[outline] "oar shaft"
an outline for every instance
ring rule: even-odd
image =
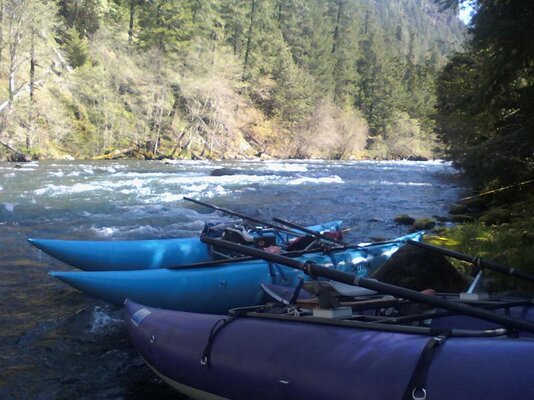
[[[436,246],[421,242],[417,242],[412,240],[408,240],[407,243],[425,249],[432,251],[464,261],[471,263],[478,266],[492,270],[519,278],[534,282],[534,275],[503,264],[488,260],[483,259],[479,257],[475,257],[451,250]]]
[[[302,236],[301,234],[296,232],[292,230],[287,229],[271,223],[267,221],[260,220],[231,210],[214,205],[197,200],[187,197],[183,197],[184,200],[198,204],[233,216],[246,220],[260,224],[264,226],[273,228],[282,231],[289,233],[296,236]]]
[[[344,246],[348,244],[347,243],[328,236],[322,233],[314,231],[305,227],[295,224],[289,221],[284,220],[276,217],[272,220],[278,223],[308,234],[316,238],[316,239],[320,239]]]
[[[166,269],[183,269],[206,268],[229,264],[255,260],[258,260],[258,257],[248,256],[244,256],[240,257],[235,257],[224,259],[211,261],[192,263],[166,267]],[[336,254],[336,252],[340,252],[349,249],[355,249],[360,250],[359,246],[355,245],[344,247],[343,248],[315,249],[309,249],[287,252],[283,253],[285,257],[297,257],[303,255],[314,253],[319,254]],[[366,251],[363,248],[361,251]]]
[[[359,278],[353,275],[340,271],[321,266],[309,261],[304,263],[284,256],[269,253],[253,248],[222,240],[206,237],[201,239],[209,244],[216,245],[276,263],[286,265],[293,268],[301,270],[313,277],[322,277],[350,285],[354,286],[358,286],[427,304],[444,309],[481,319],[501,324],[507,327],[531,333],[534,333],[534,324],[526,321],[501,315],[485,310],[476,308],[460,303],[455,303],[448,301],[436,296],[432,296],[408,289],[380,282],[366,278]]]
[[[477,318],[493,322],[525,332],[534,333],[534,324],[527,321],[498,314],[483,309],[479,309],[460,303],[451,302],[436,296],[431,296],[415,291],[392,285],[383,283],[365,278],[355,278],[355,284],[365,288],[420,302],[451,311]]]

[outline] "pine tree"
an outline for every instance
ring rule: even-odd
[[[245,40],[244,35],[247,23],[245,3],[241,0],[230,0],[222,2],[220,9],[221,17],[224,27],[225,42],[231,46],[234,55],[239,55],[244,54],[244,48]]]
[[[145,49],[153,47],[164,52],[170,52],[185,48],[190,41],[193,31],[193,11],[191,1],[185,0],[177,2],[166,0],[155,0],[141,4],[139,15],[139,22],[140,30],[138,37],[140,46]]]
[[[312,74],[315,78],[318,84],[318,91],[324,94],[332,94],[335,88],[334,81],[334,60],[331,56],[331,49],[333,45],[333,37],[330,33],[331,27],[329,19],[325,18],[327,11],[324,1],[316,0],[310,3],[310,16],[311,26],[309,30],[309,50],[306,64]],[[349,75],[341,73],[341,77]]]
[[[65,42],[63,47],[67,55],[70,65],[75,68],[79,67],[85,64],[88,59],[88,41],[86,37],[80,37],[80,33],[73,27],[67,30],[66,35]]]
[[[66,24],[69,28],[74,27],[83,36],[91,35],[97,31],[101,23],[100,6],[101,0],[61,0],[58,2],[59,8],[59,12]]]

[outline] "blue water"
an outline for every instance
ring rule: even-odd
[[[198,235],[205,222],[228,218],[183,200],[184,195],[266,220],[278,217],[304,225],[310,225],[328,220],[341,219],[350,230],[346,240],[362,242],[372,237],[391,238],[406,233],[406,227],[396,225],[393,218],[400,213],[415,217],[445,216],[448,208],[465,190],[450,164],[435,162],[236,161],[231,162],[191,161],[163,162],[127,161],[85,162],[64,161],[22,164],[0,163],[0,372],[0,399],[104,399],[185,398],[166,386],[145,367],[130,346],[120,310],[83,295],[48,276],[48,271],[72,269],[29,246],[27,237],[102,240],[183,237]]]

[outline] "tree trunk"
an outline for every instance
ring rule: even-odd
[[[135,13],[135,4],[137,0],[130,0],[130,8],[129,21],[128,40],[128,44],[132,44],[133,40],[133,32]]]
[[[336,23],[333,35],[333,42],[331,54],[332,52],[332,54],[336,52],[336,49],[338,44],[340,27],[340,23],[342,12],[342,2],[340,1],[336,4],[338,4],[338,8],[336,18]]]
[[[252,38],[254,22],[255,22],[256,4],[256,0],[251,0],[251,6],[250,25],[249,25],[247,41],[245,55],[244,63],[244,67],[247,68],[251,47]]]
[[[234,28],[232,39],[233,39],[233,51],[234,55],[237,55],[238,47],[238,39],[239,35],[238,34],[238,29],[237,24]]]
[[[30,56],[30,71],[29,94],[30,98],[29,121],[29,129],[26,130],[26,148],[30,150],[31,144],[31,134],[34,130],[34,119],[35,97],[35,69],[37,62],[35,55],[35,39],[36,33],[35,28],[32,27],[31,31]]]
[[[1,72],[2,58],[2,54],[4,46],[4,44],[3,29],[0,29],[0,70]],[[5,5],[3,0],[0,0],[0,27],[3,27],[4,23],[4,9]]]
[[[15,96],[16,88],[15,82],[16,78],[17,60],[18,47],[22,38],[21,27],[22,19],[22,15],[21,14],[17,15],[11,15],[9,23],[9,56],[8,79],[8,96],[9,94],[8,103],[8,107],[11,107]]]
[[[8,76],[8,109],[12,106],[15,95],[15,61],[14,56],[10,55],[9,71]]]

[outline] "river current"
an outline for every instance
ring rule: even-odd
[[[372,237],[390,238],[407,233],[407,228],[396,224],[392,219],[400,213],[415,217],[445,216],[448,208],[464,191],[454,169],[447,163],[431,162],[234,161],[230,162],[194,161],[159,162],[121,161],[87,162],[64,161],[21,164],[0,163],[0,399],[186,399],[163,383],[143,364],[130,345],[120,309],[86,296],[49,276],[49,271],[73,269],[32,247],[26,239],[30,237],[92,240],[145,239],[197,236],[206,222],[229,218],[183,200],[183,196],[191,197],[264,220],[279,217],[305,226],[339,218],[349,230],[346,240],[362,242]]]

